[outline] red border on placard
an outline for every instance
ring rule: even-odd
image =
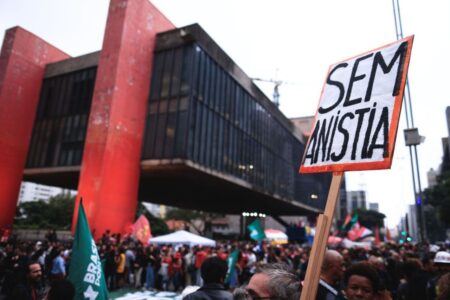
[[[391,167],[397,133],[400,114],[402,106],[403,97],[411,54],[414,35],[412,35],[405,38],[355,56],[339,62],[337,63],[348,61],[354,58],[392,46],[394,44],[407,41],[408,45],[404,63],[399,94],[395,97],[395,101],[392,114],[391,125],[389,129],[388,151],[389,156],[383,160],[371,162],[363,162],[330,164],[317,166],[304,166],[303,164],[309,144],[311,140],[311,134],[305,148],[305,152],[302,159],[302,163],[299,170],[300,173],[338,172],[350,171],[384,169],[388,169]],[[325,87],[325,82],[322,89],[318,106],[319,107]],[[316,113],[313,129],[311,131],[312,133],[317,122],[317,110]],[[330,67],[326,76],[328,76],[331,69],[331,65]]]

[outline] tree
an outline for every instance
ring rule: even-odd
[[[15,227],[21,229],[48,229],[69,230],[71,227],[75,200],[75,196],[71,196],[66,194],[59,194],[58,196],[52,197],[47,201],[34,201],[21,203],[17,209],[15,221]],[[153,235],[159,235],[169,233],[169,229],[163,220],[154,216],[145,209],[141,203],[139,203],[136,213],[136,220],[143,213],[149,221]]]
[[[65,230],[70,229],[72,220],[75,197],[67,194],[60,194],[50,198],[48,201],[36,201],[20,203],[16,213],[15,224],[15,228],[30,229],[40,229],[44,228]]]
[[[212,213],[208,212],[176,208],[167,212],[166,217],[167,220],[170,219],[182,220],[189,224],[189,226],[193,227],[196,231],[202,235],[212,235],[212,220],[218,218],[223,217],[223,214]],[[204,223],[203,229],[198,226],[193,222],[195,220],[200,220]]]
[[[447,171],[438,176],[436,185],[430,188],[425,189],[424,194],[425,202],[436,208],[439,219],[447,226],[450,226],[450,171]]]
[[[425,224],[427,239],[432,242],[438,241],[442,241],[446,239],[446,228],[438,214],[439,211],[431,205],[423,205],[423,211],[425,218]]]
[[[166,219],[171,219],[182,220],[188,222],[192,220],[197,219],[201,217],[201,213],[197,211],[184,209],[175,208],[168,210],[168,211],[166,215]]]
[[[136,219],[143,214],[144,214],[149,221],[152,235],[153,236],[163,235],[169,233],[170,231],[166,223],[160,218],[156,217],[152,214],[139,202],[138,207],[136,211]]]
[[[204,228],[202,229],[197,226],[196,225],[193,221],[197,219],[201,219],[202,217],[200,212],[193,210],[175,208],[168,211],[165,219],[168,220],[174,219],[175,220],[181,220],[186,222],[189,226],[193,228],[198,232],[202,234],[203,234]]]
[[[358,219],[360,224],[365,227],[373,229],[378,225],[378,227],[383,227],[384,225],[384,221],[383,221],[386,216],[383,214],[374,210],[368,210],[359,208],[354,211],[358,214]]]

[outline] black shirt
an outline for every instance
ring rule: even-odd
[[[233,296],[230,292],[226,290],[222,284],[214,283],[210,283],[212,284],[206,284],[199,289],[193,293],[189,294],[182,299],[184,300],[232,300]]]

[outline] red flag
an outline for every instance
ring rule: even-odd
[[[391,241],[391,237],[390,230],[389,228],[386,228],[386,239],[387,241]]]
[[[372,234],[372,231],[369,229],[365,227],[360,225],[358,221],[347,234],[347,236],[350,240],[355,241],[363,238],[368,236]]]
[[[124,232],[123,232],[125,236],[129,236],[133,234],[134,226],[135,225],[130,222],[127,222],[127,223],[124,228]]]
[[[11,227],[12,226],[8,225],[6,226],[0,230],[0,242],[7,242],[9,239],[11,235]]]
[[[344,223],[341,228],[342,233],[344,234],[350,231],[358,222],[358,218],[359,218],[357,213],[352,214],[354,215],[347,214]]]
[[[133,227],[133,235],[141,242],[145,245],[147,245],[151,236],[151,231],[149,222],[145,216],[143,215],[142,214],[134,224]]]
[[[379,229],[378,225],[376,225],[375,232],[375,239],[374,241],[375,245],[379,245],[380,243]]]
[[[346,217],[343,224],[343,227],[350,223],[350,222],[352,218],[351,214],[347,213]]]

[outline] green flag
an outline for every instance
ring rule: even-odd
[[[82,200],[80,202],[77,221],[72,250],[68,279],[74,284],[76,292],[74,299],[77,300],[83,300],[87,299],[92,300],[108,300],[108,292],[106,286],[105,279],[100,258],[98,254],[97,247],[91,235],[82,203]]]
[[[351,230],[354,225],[358,222],[358,218],[359,218],[357,213],[352,214],[354,215],[347,214],[346,218],[343,225],[342,226],[341,231],[344,235],[349,231]]]
[[[257,219],[247,226],[250,232],[250,238],[257,241],[261,241],[266,237],[261,224],[260,219]]]
[[[224,282],[225,284],[229,284],[231,280],[232,272],[233,274],[238,258],[239,252],[240,251],[236,249],[228,255],[227,260],[227,264],[228,268]]]

